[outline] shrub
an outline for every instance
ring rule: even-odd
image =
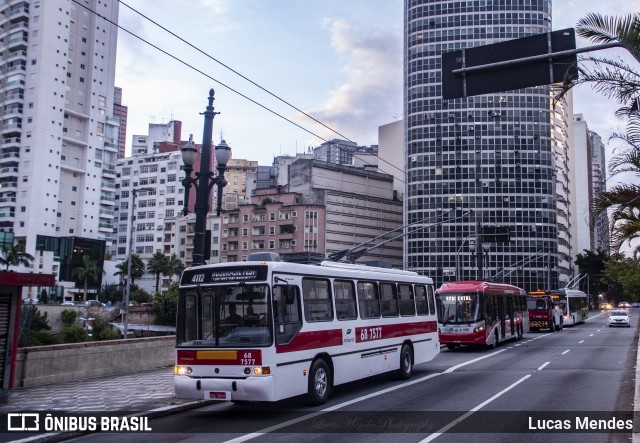
[[[105,319],[101,317],[96,317],[93,322],[92,331],[92,336],[95,341],[120,339],[119,333],[113,329]]]
[[[64,326],[67,327],[73,326],[77,320],[78,316],[76,310],[70,309],[66,309],[61,312],[61,320]]]
[[[30,340],[28,346],[36,346],[52,345],[60,343],[58,337],[42,331],[31,331],[29,339]]]
[[[70,326],[63,328],[63,329],[60,335],[61,340],[65,343],[76,343],[83,342],[87,341],[87,333],[85,329],[79,326]]]

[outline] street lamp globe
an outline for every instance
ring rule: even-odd
[[[231,158],[231,147],[227,145],[226,140],[221,140],[220,144],[215,147],[215,155],[216,163],[220,166],[226,166]],[[184,152],[183,154],[183,160],[184,158]]]
[[[181,150],[183,164],[188,167],[193,167],[197,154],[197,150],[193,142],[193,135],[190,135],[189,141]]]

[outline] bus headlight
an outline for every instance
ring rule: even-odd
[[[176,365],[175,367],[174,365],[174,374],[177,375],[182,375],[180,376],[188,375],[192,373],[192,368],[184,366],[180,366]]]
[[[270,367],[266,366],[268,367],[254,367],[253,370],[253,374],[256,375],[269,375],[270,373]]]
[[[477,333],[485,330],[485,326],[479,326],[475,328],[474,329],[474,333]]]

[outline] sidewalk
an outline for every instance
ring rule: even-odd
[[[83,412],[93,412],[116,411],[139,412],[169,407],[194,407],[204,402],[175,399],[174,394],[173,367],[167,367],[129,374],[117,375],[59,383],[49,385],[11,389],[7,403],[0,403],[0,412],[50,411]]]

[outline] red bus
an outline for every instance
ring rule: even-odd
[[[198,266],[184,270],[180,284],[178,306],[175,381],[176,398],[211,399],[234,401],[275,401],[303,394],[315,405],[326,402],[334,386],[393,370],[404,380],[411,376],[413,365],[430,361],[440,352],[433,280],[414,272],[329,262],[323,262],[320,266],[279,262],[248,261]]]
[[[439,336],[441,344],[446,344],[448,348],[452,349],[464,344],[471,345],[484,345],[495,348],[499,342],[511,339],[519,340],[523,336],[524,330],[528,328],[528,317],[526,295],[525,291],[512,285],[480,281],[461,281],[444,283],[436,292],[436,299],[439,321]]]

